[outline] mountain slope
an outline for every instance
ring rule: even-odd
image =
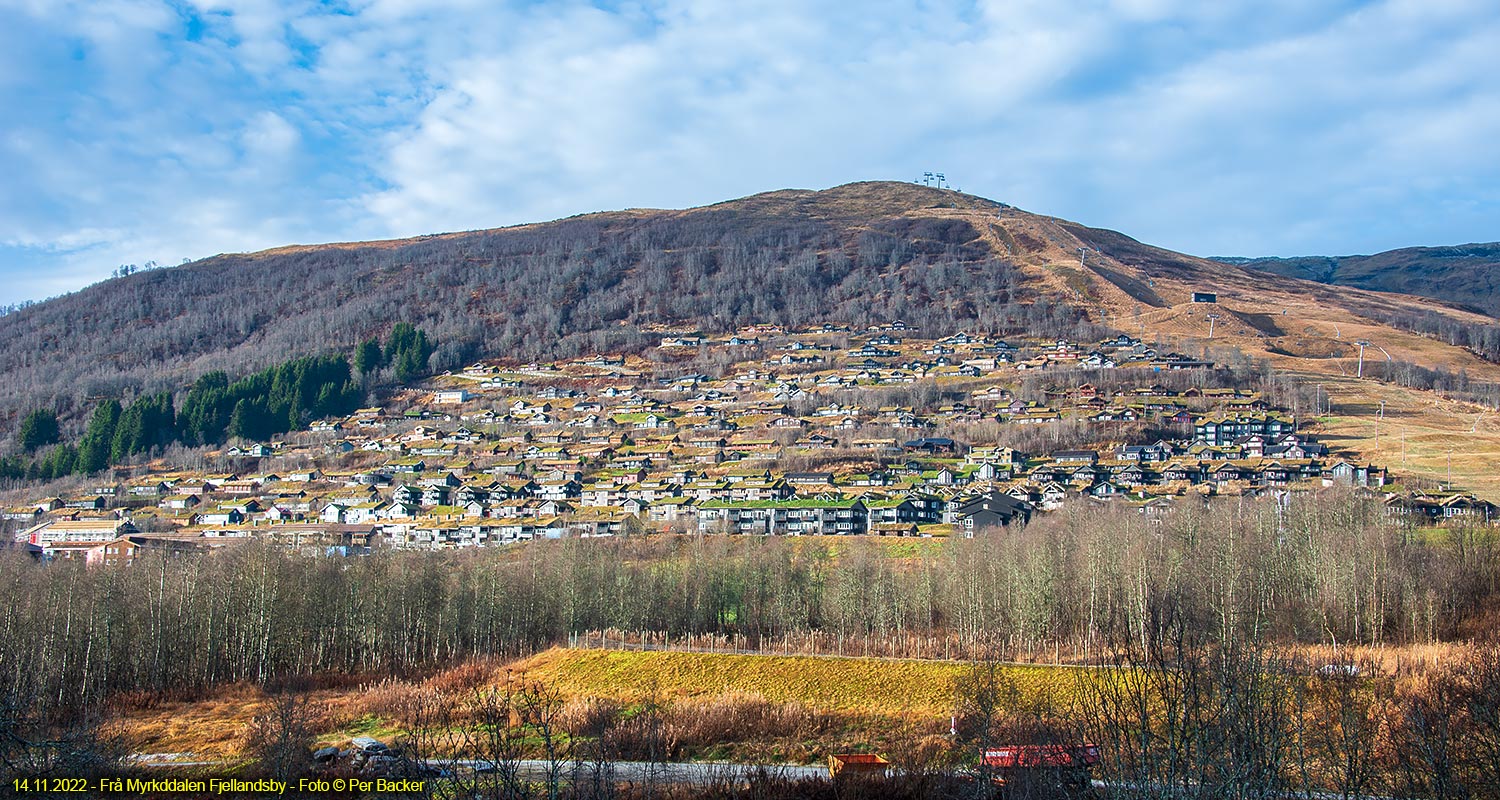
[[[1476,378],[1493,373],[1493,367],[1457,347],[1434,353],[1432,341],[1386,326],[1393,315],[1434,317],[1454,325],[1479,325],[1485,318],[1434,301],[1322,285],[1150,247],[1118,233],[1025,212],[984,198],[904,183],[866,182],[817,191],[783,190],[688,210],[630,210],[580,216],[552,222],[392,241],[285,247],[252,254],[232,254],[111,280],[1,318],[0,412],[14,419],[22,409],[43,403],[77,409],[91,397],[176,387],[213,368],[242,373],[299,354],[344,349],[402,319],[422,326],[441,343],[432,364],[442,370],[476,357],[551,359],[609,350],[638,350],[655,341],[649,326],[673,325],[722,332],[751,322],[798,326],[828,321],[864,325],[898,319],[934,332],[963,328],[1010,334],[1060,335],[1098,324],[1187,343],[1208,335],[1205,307],[1190,302],[1194,290],[1218,292],[1216,342],[1319,370],[1352,352],[1337,326],[1360,327],[1396,356],[1468,367]]]
[[[1426,296],[1473,307],[1493,316],[1500,316],[1500,243],[1477,243],[1447,247],[1420,247],[1397,249],[1376,254],[1334,257],[1256,258],[1221,258],[1217,260],[1289,277],[1374,290]]]

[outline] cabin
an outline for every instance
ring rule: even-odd
[[[968,499],[959,503],[953,514],[955,520],[963,529],[966,536],[972,536],[976,530],[989,527],[1004,526],[1016,521],[1023,523],[1029,521],[1032,511],[1030,504],[1011,495],[997,491],[991,491]]]
[[[952,439],[941,437],[929,437],[909,441],[902,443],[902,449],[909,451],[918,451],[930,454],[945,453],[953,453],[957,448],[956,442]]]
[[[1099,457],[1097,452],[1092,450],[1066,450],[1056,452],[1053,456],[1053,461],[1059,465],[1094,464],[1098,462]]]

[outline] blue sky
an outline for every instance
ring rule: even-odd
[[[1500,7],[1491,0],[996,0],[992,2],[780,0],[508,3],[490,0],[0,0],[0,303],[49,296],[104,279],[119,263],[163,263],[289,243],[373,238],[496,226],[627,206],[684,207],[784,187],[818,188],[862,179],[911,179],[935,169],[966,191],[1198,254],[1339,254],[1500,239]]]

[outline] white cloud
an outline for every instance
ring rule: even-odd
[[[285,118],[273,111],[261,111],[244,127],[243,140],[247,152],[252,161],[259,162],[267,160],[283,159],[294,153],[301,140],[299,132]]]
[[[582,2],[497,4],[488,0],[350,0],[343,6],[305,0],[54,0],[0,0],[13,25],[0,26],[0,101],[15,113],[0,129],[0,239],[74,284],[87,263],[101,277],[119,262],[163,261],[283,243],[484,227],[624,206],[683,206],[788,186],[812,187],[943,170],[964,189],[1195,252],[1331,252],[1493,237],[1500,163],[1500,84],[1489,64],[1500,45],[1500,14],[1485,0],[1226,0],[1034,0],[708,3],[697,0],[648,0],[603,8]]]
[[[863,8],[807,14],[801,4],[757,8],[756,14],[708,15],[693,4],[665,4],[642,33],[639,21],[578,7],[553,15],[520,19],[520,44],[506,51],[456,59],[436,74],[442,87],[411,128],[393,136],[385,175],[392,187],[371,198],[371,207],[397,229],[422,230],[455,220],[464,227],[586,208],[722,199],[723,194],[780,186],[891,175],[851,174],[851,166],[875,168],[913,161],[910,152],[928,145],[920,140],[961,120],[992,119],[1044,88],[1073,65],[1098,32],[1053,24],[1016,30],[967,28],[953,13],[911,24],[915,11],[872,18]]]

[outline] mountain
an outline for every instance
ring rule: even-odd
[[[1321,256],[1282,258],[1219,258],[1215,260],[1290,277],[1380,291],[1404,293],[1435,298],[1475,308],[1493,316],[1500,316],[1500,241],[1444,247],[1418,247],[1397,249],[1372,255],[1325,257]]]
[[[720,333],[751,322],[797,326],[833,321],[861,326],[898,319],[934,332],[963,328],[1009,335],[1094,335],[1109,329],[1145,334],[1182,347],[1203,345],[1213,325],[1214,347],[1236,347],[1288,368],[1322,370],[1352,354],[1352,337],[1375,338],[1395,358],[1467,369],[1476,377],[1492,374],[1493,366],[1458,346],[1435,352],[1430,339],[1413,331],[1445,330],[1453,343],[1477,340],[1487,318],[1435,300],[1342,288],[1150,247],[1125,235],[1035,214],[976,196],[905,183],[863,181],[820,191],[782,190],[687,210],[636,209],[578,216],[551,222],[387,241],[284,247],[256,253],[220,255],[186,265],[128,275],[0,317],[0,410],[12,430],[24,409],[50,404],[74,420],[92,398],[179,387],[213,368],[241,374],[302,354],[348,350],[402,320],[422,326],[439,344],[430,364],[441,371],[481,356],[522,360],[562,358],[603,351],[642,351],[668,326]],[[1192,302],[1199,291],[1217,293],[1215,306]]]

